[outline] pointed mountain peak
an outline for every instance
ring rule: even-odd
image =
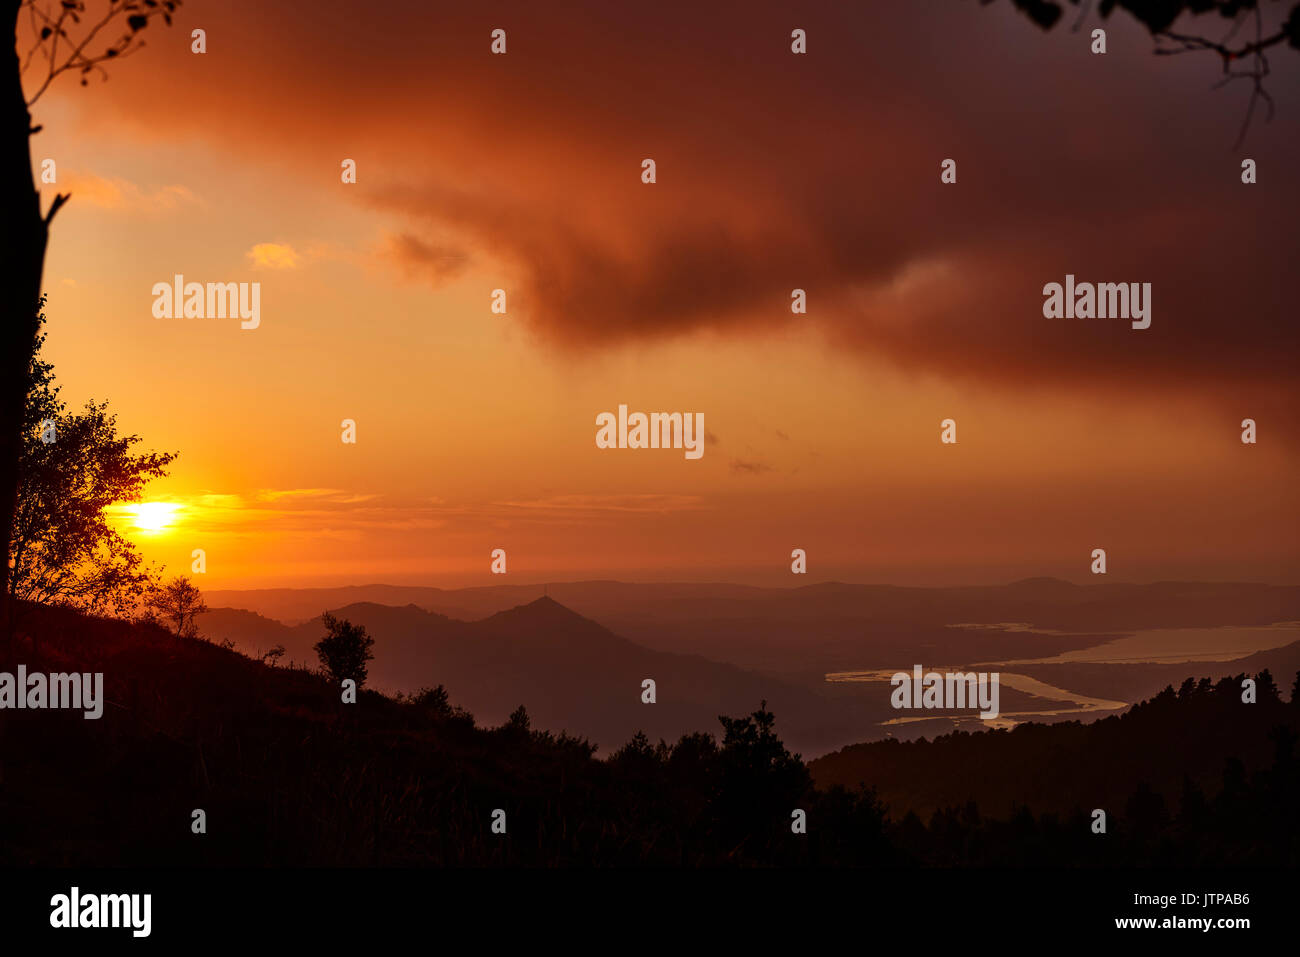
[[[522,612],[534,615],[543,615],[549,617],[567,617],[582,618],[578,613],[547,596],[543,596],[502,613],[507,614],[514,612]]]
[[[531,601],[499,612],[484,620],[485,623],[494,623],[500,625],[538,627],[550,629],[579,627],[593,630],[606,631],[599,623],[590,620],[568,607],[547,596],[542,596]]]

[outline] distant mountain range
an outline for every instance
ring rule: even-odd
[[[1043,657],[1100,644],[1142,628],[1257,626],[1300,619],[1300,587],[1248,584],[1077,585],[1054,579],[1032,579],[1000,587],[924,589],[830,583],[784,589],[718,584],[637,584],[594,582],[497,586],[456,590],[380,585],[347,588],[205,593],[211,610],[200,619],[203,632],[255,656],[280,643],[288,661],[314,668],[324,609],[364,626],[377,641],[368,684],[378,690],[411,692],[440,683],[484,725],[498,725],[520,704],[526,705],[535,726],[588,737],[607,754],[640,730],[655,740],[715,726],[718,714],[746,713],[765,700],[780,717],[790,746],[810,756],[885,735],[880,722],[895,716],[881,683],[828,683],[827,672]],[[1187,673],[1231,674],[1230,666],[1070,664],[1014,667],[1058,687],[1129,702],[1150,694]],[[1002,711],[1050,710],[1054,701],[1002,687]],[[936,713],[934,720],[893,727],[890,733],[902,739],[943,732],[949,724]],[[1288,667],[1300,646],[1261,653],[1252,664]],[[656,681],[657,703],[641,703],[642,680]],[[1068,713],[1041,720],[1070,720]]]
[[[459,620],[478,620],[546,595],[633,642],[658,651],[691,654],[815,683],[828,671],[896,666],[899,661],[937,663],[967,659],[974,644],[986,659],[1044,657],[1097,644],[1139,629],[1263,625],[1300,619],[1300,586],[1235,583],[1162,582],[1147,584],[1075,584],[1054,578],[1037,578],[1004,585],[945,588],[912,588],[828,582],[791,588],[769,588],[717,583],[631,583],[599,581],[487,586],[454,590],[409,586],[373,585],[336,588],[204,592],[209,606],[247,609],[292,625],[317,616],[324,610],[365,602],[414,606]],[[991,625],[1008,622],[1028,624],[1028,631],[953,629],[954,624]]]
[[[838,701],[776,678],[691,656],[653,651],[628,641],[546,597],[474,622],[460,621],[410,605],[398,607],[362,602],[335,609],[333,614],[365,627],[376,640],[368,685],[384,692],[411,691],[443,683],[454,704],[467,708],[482,725],[500,725],[518,705],[525,705],[535,726],[587,737],[608,753],[642,730],[652,739],[672,740],[691,730],[716,727],[718,715],[752,711],[763,700],[787,718],[789,740],[795,746],[819,751],[869,735],[872,724],[846,701]],[[316,666],[315,644],[325,632],[319,617],[291,627],[249,611],[220,608],[203,615],[200,628],[210,637],[231,639],[238,649],[256,656],[279,643],[286,648],[286,662]],[[656,703],[642,703],[642,681],[648,678],[656,683]]]
[[[204,591],[210,605],[245,608],[291,624],[317,616],[322,608],[366,602],[390,605],[412,604],[453,617],[474,620],[546,595],[588,617],[639,616],[662,620],[694,620],[703,617],[744,617],[758,607],[786,612],[794,610],[817,617],[866,615],[892,620],[944,621],[955,613],[968,621],[1024,621],[1041,628],[1102,630],[1230,624],[1257,624],[1300,619],[1300,586],[1253,583],[1163,582],[1140,584],[1095,582],[1082,585],[1044,576],[1001,585],[946,587],[911,587],[826,582],[784,588],[718,583],[633,583],[608,580],[494,585],[456,589],[378,584],[325,588],[294,588]],[[992,612],[1016,617],[989,617]]]

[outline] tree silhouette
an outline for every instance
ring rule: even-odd
[[[68,414],[54,382],[52,366],[39,357],[44,334],[39,335],[31,365],[32,386],[26,398],[19,470],[19,490],[9,551],[13,564],[9,579],[9,597],[23,601],[68,605],[96,614],[132,614],[155,583],[155,573],[145,565],[133,545],[109,525],[107,510],[112,503],[138,500],[146,483],[163,475],[175,455],[152,452],[137,454],[131,450],[140,437],[118,435],[115,417],[107,413],[107,404],[88,403],[80,412]],[[38,313],[38,327],[45,319]]]
[[[1300,51],[1300,3],[1296,3],[1276,22],[1266,27],[1260,0],[1101,0],[1095,7],[1104,20],[1117,8],[1125,11],[1146,27],[1156,44],[1154,54],[1163,56],[1212,51],[1220,58],[1222,77],[1215,89],[1240,79],[1252,83],[1252,95],[1236,145],[1243,141],[1259,102],[1265,103],[1269,120],[1273,114],[1273,102],[1263,83],[1269,72],[1268,50],[1283,45]],[[1010,0],[1013,5],[1043,29],[1051,29],[1061,20],[1067,0]],[[1202,34],[1183,33],[1172,28],[1185,14],[1197,18],[1211,14],[1231,23],[1224,36],[1216,40]],[[1079,11],[1072,28],[1077,30],[1093,7],[1093,0],[1068,0]],[[980,0],[986,5],[994,0]]]
[[[1143,780],[1138,782],[1136,789],[1130,797],[1125,808],[1125,824],[1127,833],[1133,838],[1140,841],[1149,841],[1165,829],[1169,821],[1169,816],[1163,796],[1153,790],[1149,782]]]
[[[167,583],[153,590],[148,597],[148,618],[166,624],[178,638],[198,638],[197,617],[208,609],[199,589],[183,576],[176,576]]]
[[[729,847],[728,856],[736,860],[751,856],[764,857],[778,835],[785,838],[777,823],[790,820],[790,811],[798,806],[811,787],[811,777],[799,756],[790,753],[775,732],[775,717],[764,700],[755,712],[743,718],[718,717],[725,731],[720,753],[721,788],[715,825]]]
[[[354,625],[346,619],[338,619],[326,611],[321,618],[328,634],[314,645],[323,669],[337,682],[353,679],[359,689],[364,684],[368,673],[366,662],[374,658],[370,650],[375,640],[367,635],[365,627]]]
[[[93,14],[87,0],[0,0],[0,24],[14,36],[14,45],[0,64],[0,219],[5,224],[0,234],[0,548],[0,630],[12,630],[10,591],[10,547],[18,499],[19,461],[23,444],[23,413],[30,386],[31,361],[37,347],[43,270],[51,222],[70,195],[58,193],[44,213],[32,173],[31,138],[42,129],[32,123],[30,108],[60,75],[78,72],[84,85],[91,73],[107,77],[103,64],[130,55],[143,46],[142,31],[156,18],[170,24],[179,0],[97,0]],[[30,77],[31,95],[24,91],[24,75]],[[121,32],[108,40],[120,24]]]

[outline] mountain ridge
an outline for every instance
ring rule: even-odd
[[[546,596],[478,621],[460,621],[411,605],[396,607],[364,602],[332,609],[330,613],[363,626],[375,640],[369,683],[379,691],[410,693],[439,684],[484,724],[500,724],[518,705],[525,704],[538,727],[580,735],[607,747],[626,741],[639,730],[671,741],[688,729],[711,724],[720,712],[750,710],[764,700],[782,705],[791,718],[790,740],[800,747],[823,750],[835,742],[858,739],[867,727],[847,703],[827,698],[784,680],[695,655],[650,650]],[[315,667],[314,643],[324,634],[319,617],[291,627],[244,610],[214,609],[201,617],[200,626],[209,637],[231,639],[237,649],[258,655],[277,643],[286,647],[286,663]],[[642,701],[645,679],[655,681],[656,701]]]

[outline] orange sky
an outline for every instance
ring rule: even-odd
[[[1086,581],[1091,549],[1107,548],[1111,579],[1297,579],[1295,268],[1300,99],[1294,51],[1277,52],[1270,81],[1279,116],[1233,149],[1248,90],[1210,91],[1214,62],[1151,56],[1149,36],[1117,13],[1105,58],[1087,53],[1087,33],[1041,32],[1005,5],[954,4],[940,19],[904,4],[819,4],[798,14],[758,3],[740,20],[720,12],[545,10],[510,3],[486,15],[399,2],[358,17],[328,4],[302,22],[285,2],[189,3],[172,31],[150,27],[147,47],[83,90],[69,77],[36,104],[35,164],[50,156],[72,201],[56,219],[46,275],[50,357],[68,400],[109,399],[123,429],[181,457],[147,497],[177,506],[166,529],[130,531],[148,556],[187,572],[193,547],[206,550],[205,588],[387,582],[487,584],[491,549],[506,548],[510,581],[547,578],[722,579],[791,584],[789,550],[808,549],[810,578],[912,583],[981,582],[1048,574]],[[1152,281],[1153,325],[1044,319],[1041,288],[1070,272],[1095,281]],[[703,411],[706,452],[597,450],[594,417],[623,403],[638,411]],[[262,323],[153,318],[151,286],[179,272],[189,280],[262,283]],[[809,55],[789,54],[791,27],[809,30]],[[789,314],[791,288],[808,289],[809,315]],[[1258,160],[1259,184],[1239,184],[1241,157]],[[506,27],[508,55],[490,56],[488,34]],[[958,159],[958,184],[939,184],[939,161]],[[1239,422],[1258,419],[1260,444],[1241,444]],[[939,444],[939,421],[958,421],[958,445]],[[189,53],[192,28],[208,30],[208,54]],[[340,183],[342,159],[358,160],[358,184]],[[659,183],[640,183],[640,161],[658,162]],[[340,442],[341,419],[357,421],[357,445]],[[488,309],[496,287],[508,290],[507,315]]]

